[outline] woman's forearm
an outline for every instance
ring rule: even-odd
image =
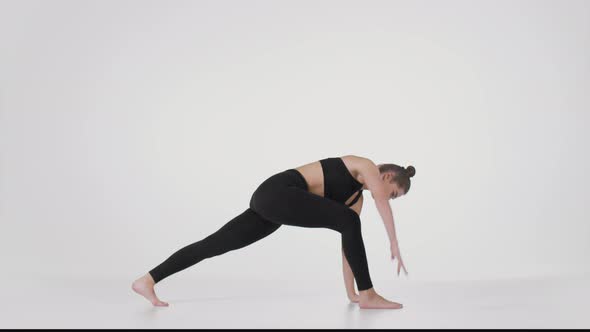
[[[379,213],[380,214],[385,227],[387,232],[387,234],[391,244],[397,244],[397,235],[395,230],[394,223],[393,215],[390,204],[387,200],[376,200],[375,203]]]
[[[344,254],[343,248],[342,250],[343,268],[343,272],[345,287],[348,295],[352,295],[357,293],[355,293],[354,282],[354,276],[351,268]]]

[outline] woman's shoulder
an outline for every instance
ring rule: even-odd
[[[362,156],[354,155],[344,155],[340,157],[349,169],[353,169],[358,171],[369,166],[374,165],[375,165],[370,159]]]

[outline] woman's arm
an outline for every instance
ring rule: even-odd
[[[359,295],[355,292],[354,276],[350,266],[345,256],[343,248],[341,248],[342,255],[343,269],[343,274],[345,286],[348,298],[353,302],[358,302]],[[362,210],[362,205],[363,197],[361,192],[361,195],[357,202],[350,207],[352,209],[360,216],[361,208]]]
[[[348,298],[353,302],[357,302],[358,300],[358,295],[355,290],[354,281],[354,276],[349,264],[344,254],[344,252],[342,249],[343,271],[344,281],[347,294]]]
[[[391,245],[397,245],[397,237],[394,224],[393,214],[389,203],[390,195],[387,190],[380,177],[380,172],[378,167],[370,159],[359,157],[359,172],[362,176],[365,184],[371,193],[378,211],[381,217],[387,232],[388,237]]]
[[[400,269],[403,268],[405,273],[408,273],[403,262],[399,249],[397,237],[394,225],[393,215],[389,201],[391,193],[387,193],[388,189],[381,179],[379,168],[368,158],[357,157],[359,172],[362,176],[366,187],[370,190],[376,206],[385,226],[390,242],[390,247],[392,259],[398,258],[398,266],[397,271],[399,276]]]

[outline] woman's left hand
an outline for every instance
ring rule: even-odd
[[[359,295],[355,293],[351,294],[348,294],[348,297],[350,301],[354,303],[358,303],[359,301]]]
[[[398,258],[398,263],[397,272],[398,276],[399,276],[401,268],[403,268],[406,275],[408,274],[408,273],[404,265],[399,248],[397,243],[392,243],[391,246],[391,256],[392,260],[395,260],[395,258]]]

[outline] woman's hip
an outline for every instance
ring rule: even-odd
[[[266,201],[274,197],[285,188],[292,187],[300,188],[307,191],[307,184],[303,175],[294,169],[288,169],[272,175],[266,179],[257,187],[252,195],[249,203],[250,207],[256,210],[257,202],[262,201]]]
[[[318,195],[308,191],[307,184],[304,177],[296,169],[288,169],[271,176],[261,183],[252,195],[250,202],[250,208],[265,218],[277,223],[309,227],[318,227],[339,228],[341,223],[353,223],[360,222],[358,214],[347,206],[340,203]]]

